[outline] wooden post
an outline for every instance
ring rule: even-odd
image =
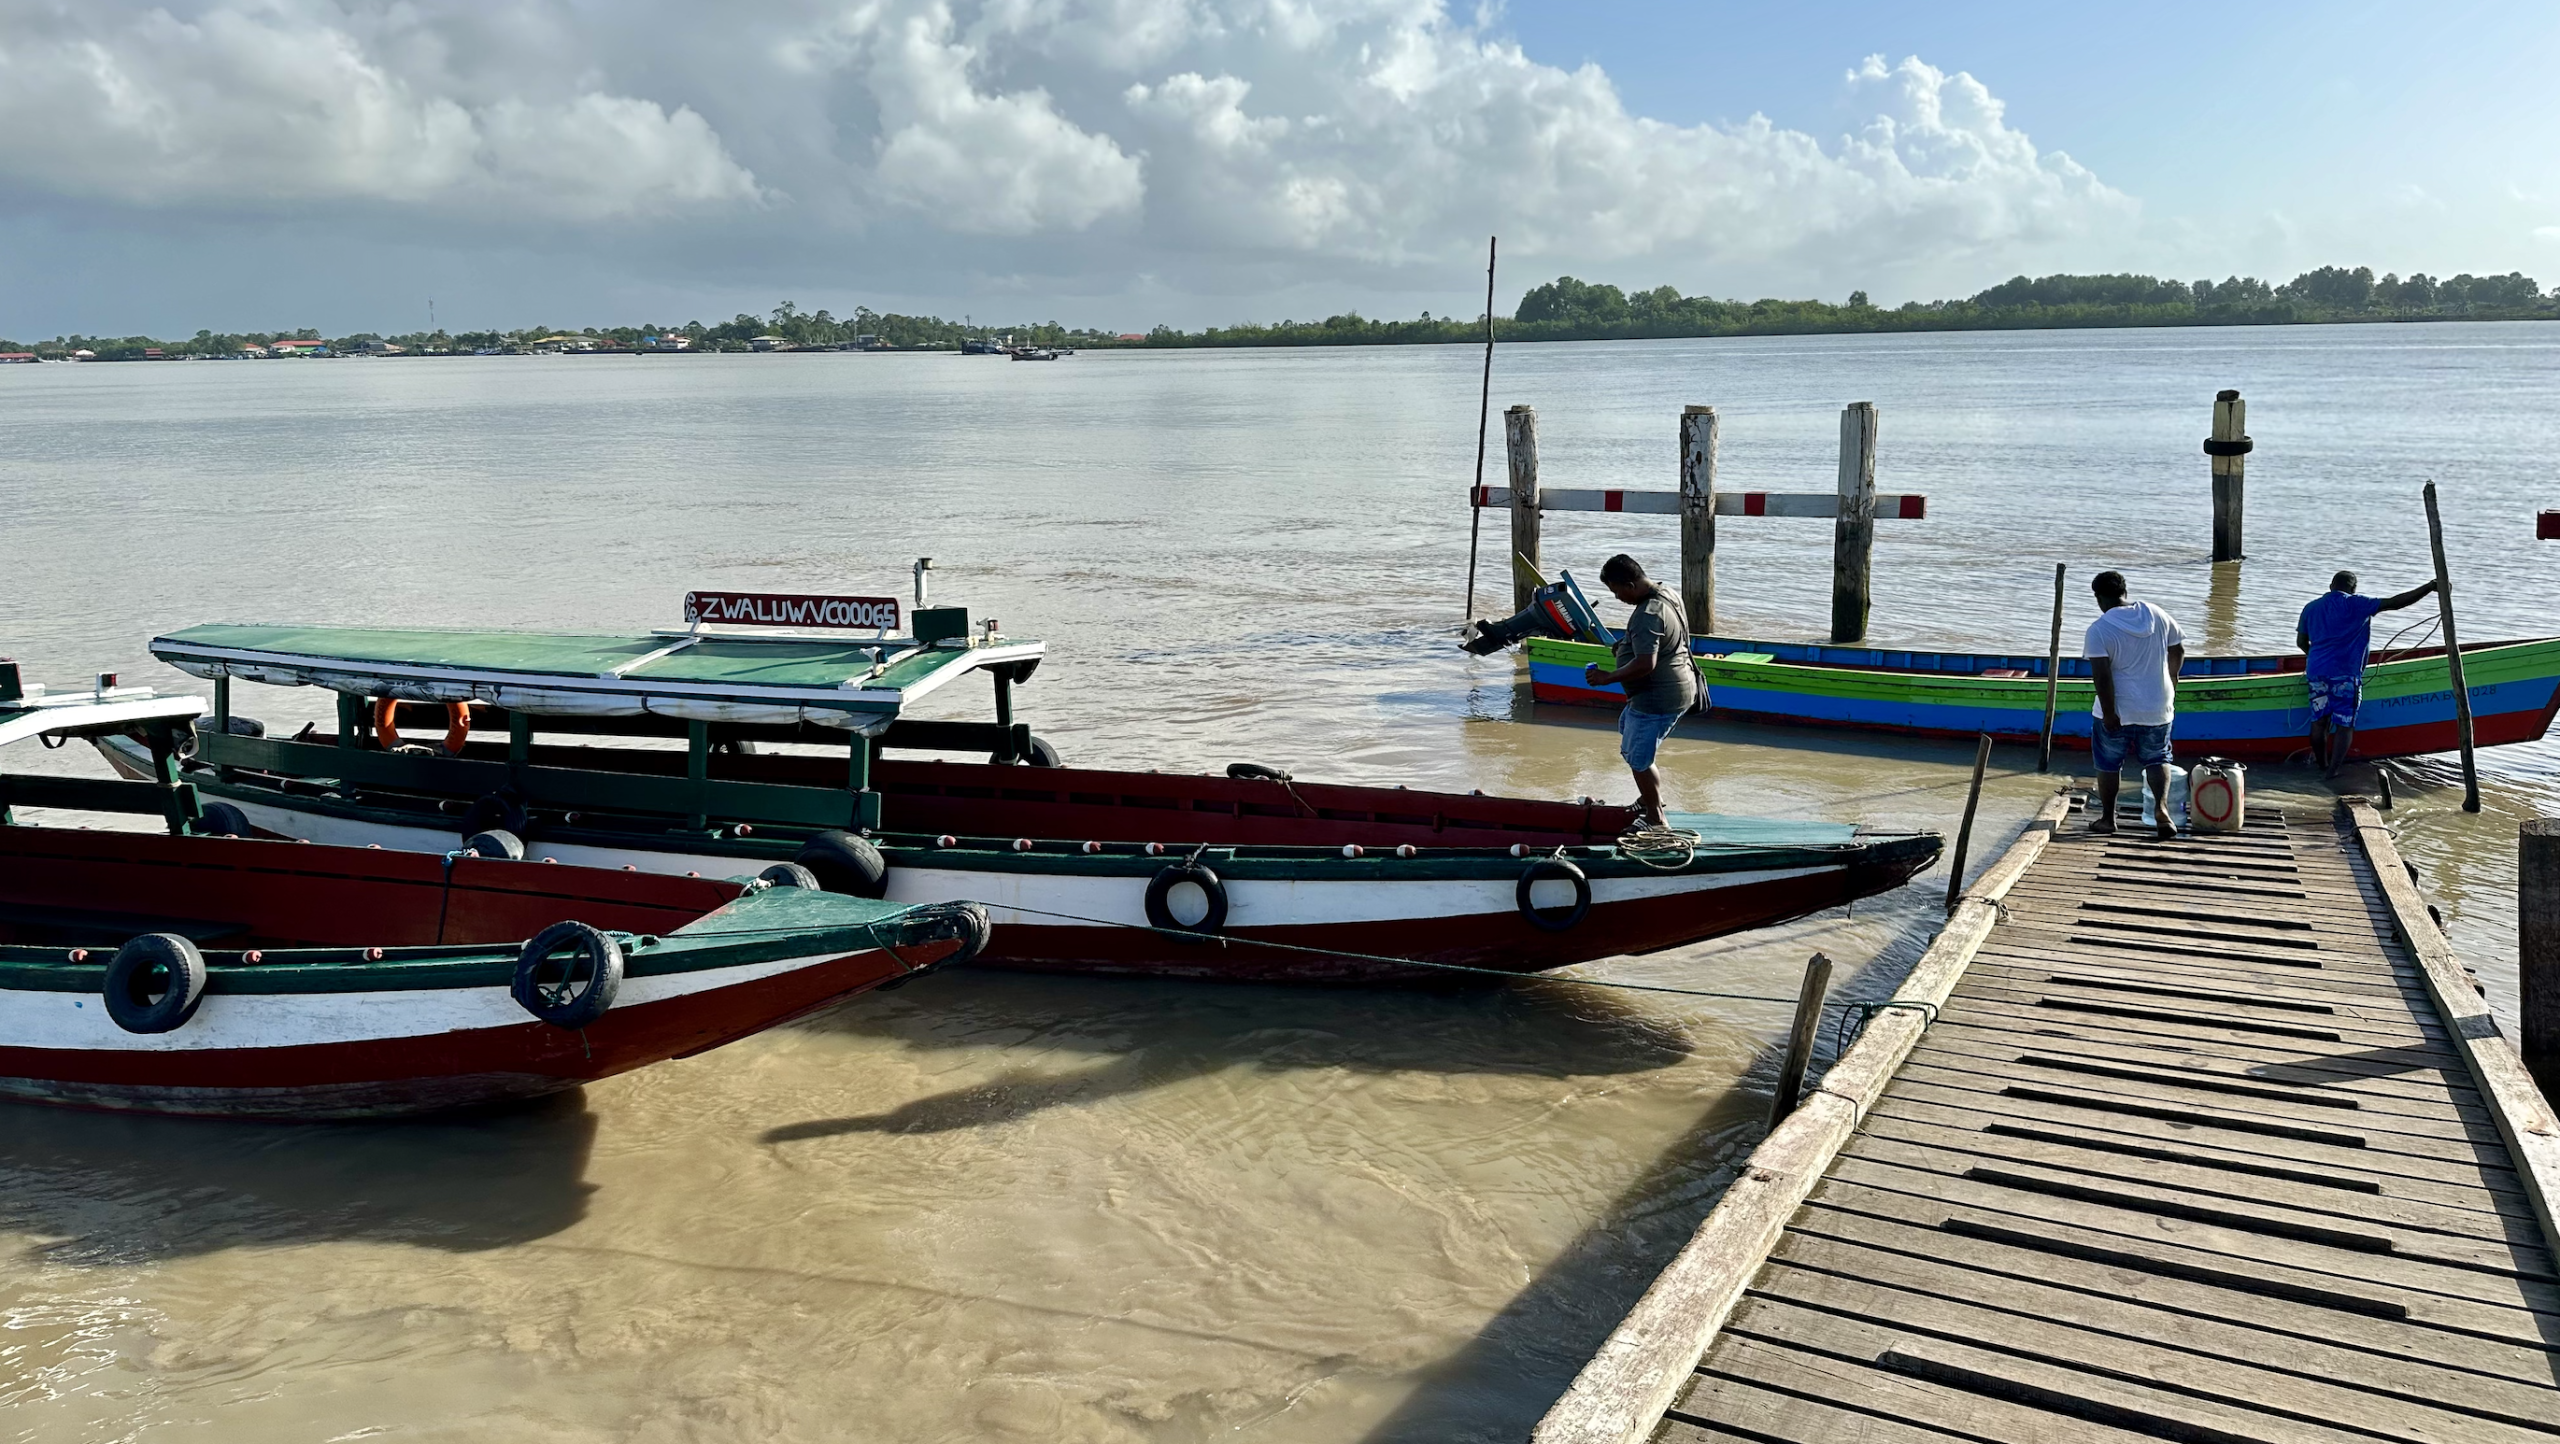
[[[2475,753],[2473,716],[2456,629],[2453,600],[2435,483],[2429,480],[2423,490],[2436,576],[2441,628],[2454,699],[2460,757],[2465,787],[2464,811],[2474,813],[2482,810]]]
[[[1712,406],[1692,405],[1684,407],[1680,420],[1681,585],[1684,608],[1693,637],[1714,634],[1717,626],[1714,608],[1715,494],[1719,417]]]
[[[2063,623],[2066,564],[2056,563],[2052,617],[2048,657],[2047,686],[2040,740],[2038,772],[2050,773],[2057,708],[2061,635]]]
[[[1515,405],[1506,410],[1506,442],[1512,511],[1511,552],[1542,572],[1540,530],[1541,518],[1538,496],[1538,452],[1534,409],[1527,405]],[[1529,606],[1533,589],[1514,567],[1514,612]]]
[[[1831,636],[1832,643],[1853,643],[1865,639],[1870,610],[1871,559],[1874,527],[1875,463],[1877,412],[1872,402],[1857,402],[1843,409],[1838,484],[1839,507],[1835,524],[1835,562]]]
[[[2236,389],[2218,391],[2213,410],[2211,434],[2204,447],[2211,460],[2213,507],[2212,560],[2218,562],[2243,560],[2244,458],[2254,445],[2246,434],[2245,403]]]
[[[2520,1049],[2525,1065],[2548,1099],[2560,1100],[2560,818],[2539,818],[2520,823],[2518,892],[2519,918]]]
[[[1952,855],[1945,908],[1952,915],[1961,900],[1970,834],[1976,815],[1992,743],[1992,737],[1986,733],[1979,736],[1969,792]]]
[[[1796,1109],[1818,1029],[1833,963],[1824,954],[1816,953],[1808,961],[1770,1114],[1770,1128],[1774,1128]]]

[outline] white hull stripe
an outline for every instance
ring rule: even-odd
[[[1515,881],[1500,878],[1326,881],[1227,879],[1230,929],[1406,921],[1513,913],[1516,909]],[[1041,914],[1060,914],[1144,927],[1147,877],[981,871],[901,865],[889,870],[887,901],[910,905],[965,900],[988,904],[991,921],[1000,927],[1072,925]],[[323,843],[441,852],[453,845],[452,833],[295,811],[260,803],[240,803],[244,812],[257,826]],[[555,857],[563,864],[749,879],[766,864],[725,856],[545,842],[527,845],[531,857]],[[1676,895],[1697,895],[1838,871],[1837,867],[1813,867],[1593,879],[1591,885],[1594,906]],[[1570,886],[1556,882],[1538,893],[1540,906],[1569,906]]]
[[[503,986],[352,993],[208,994],[186,1026],[165,1034],[129,1034],[113,1022],[97,994],[0,990],[0,1046],[118,1052],[177,1052],[307,1046],[428,1036],[517,1026],[534,1021]],[[836,952],[659,976],[625,978],[613,1007],[618,1010],[695,995],[785,974],[846,956]]]

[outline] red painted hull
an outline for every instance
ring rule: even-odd
[[[134,1052],[0,1047],[0,1096],[84,1107],[189,1115],[315,1119],[410,1115],[538,1097],[667,1060],[697,1054],[815,1011],[904,974],[908,970],[877,951],[837,959],[784,974],[653,1003],[616,1007],[591,1027],[574,1034],[531,1019],[504,1027],[403,1038],[267,1048]]]

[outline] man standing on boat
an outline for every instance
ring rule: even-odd
[[[1658,745],[1678,721],[1700,701],[1699,681],[1691,657],[1690,635],[1682,604],[1676,595],[1651,580],[1632,557],[1618,553],[1602,565],[1601,581],[1618,600],[1634,610],[1614,649],[1615,667],[1587,666],[1585,683],[1594,688],[1621,683],[1629,700],[1620,717],[1621,756],[1631,770],[1639,795],[1637,823],[1660,823],[1664,817],[1660,775],[1655,766]]]
[[[2333,777],[2348,759],[2365,666],[2371,649],[2371,618],[2378,613],[2407,607],[2437,590],[2435,580],[2379,600],[2359,595],[2357,573],[2343,570],[2334,575],[2328,591],[2305,606],[2298,621],[2297,644],[2304,649],[2310,701],[2310,742],[2315,764]]]
[[[2184,661],[2183,634],[2174,619],[2152,603],[2128,601],[2126,579],[2116,570],[2098,572],[2091,583],[2101,614],[2084,635],[2083,657],[2089,660],[2096,698],[2093,705],[2092,752],[2098,775],[2096,814],[2088,830],[2102,834],[2115,833],[2120,773],[2129,755],[2138,761],[2155,800],[2155,834],[2165,840],[2177,834],[2168,806],[2176,682]]]

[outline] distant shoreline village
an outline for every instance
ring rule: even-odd
[[[1876,307],[1861,290],[1840,304],[1814,300],[1720,300],[1661,287],[1632,293],[1566,276],[1529,290],[1512,316],[1494,318],[1497,339],[1518,342],[1660,339],[1755,335],[2560,319],[2560,287],[2546,293],[2526,275],[2429,277],[2324,266],[2277,286],[2249,276],[2185,283],[2132,274],[2021,276],[1964,299]],[[424,357],[468,355],[657,355],[760,352],[915,351],[1047,359],[1079,349],[1474,343],[1485,336],[1484,316],[1378,320],[1350,312],[1315,321],[1116,333],[1049,323],[990,326],[858,309],[848,319],[785,303],[764,318],[740,314],[727,323],[472,331],[324,336],[314,329],[257,333],[198,332],[186,340],[72,335],[31,343],[0,339],[0,363]]]

